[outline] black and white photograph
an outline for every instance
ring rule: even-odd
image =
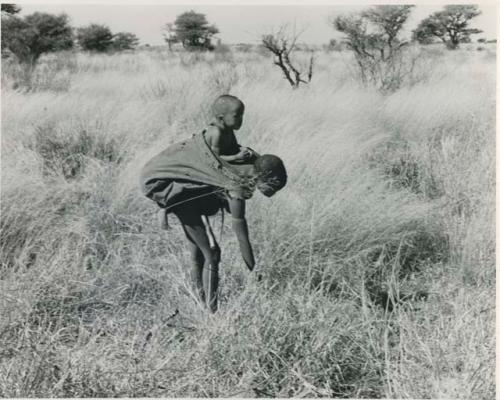
[[[52,1],[1,2],[0,319],[0,398],[228,398],[495,399],[496,231],[496,161],[497,7],[495,2],[464,3],[428,2],[248,1]]]

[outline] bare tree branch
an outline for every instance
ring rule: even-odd
[[[295,25],[291,31],[287,25],[283,25],[274,33],[266,34],[262,36],[261,40],[264,47],[274,55],[274,64],[278,66],[282,71],[285,78],[293,88],[297,88],[301,82],[304,83],[308,83],[312,80],[314,58],[311,56],[307,70],[307,80],[303,79],[302,76],[303,72],[298,69],[290,57],[297,48],[297,40],[304,31],[304,29],[297,33]]]

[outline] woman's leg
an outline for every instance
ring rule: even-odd
[[[217,298],[219,279],[219,274],[218,267],[219,265],[221,252],[210,225],[210,222],[207,216],[202,215],[201,218],[204,225],[212,256],[211,263],[204,267],[203,272],[203,280],[205,293],[209,294],[208,300],[207,304],[213,313],[217,310]]]
[[[175,210],[175,213],[179,219],[190,242],[190,248],[192,259],[196,264],[193,270],[192,277],[194,276],[195,287],[199,288],[200,279],[202,274],[203,290],[207,304],[213,313],[217,310],[218,272],[218,254],[211,249],[210,242],[200,212],[196,208],[187,206]],[[203,258],[203,267],[201,272],[199,266]]]
[[[219,277],[218,264],[214,263],[206,263],[203,270],[203,284],[207,302],[206,303],[209,308],[211,312],[215,313],[218,308],[218,291]]]
[[[188,244],[190,255],[191,266],[190,275],[191,280],[193,284],[193,288],[199,300],[204,304],[206,300],[204,291],[203,286],[203,277],[204,257],[202,252],[185,231],[186,235],[188,239]]]
[[[209,218],[205,215],[200,216],[205,227],[213,257],[214,257],[213,262],[218,265],[220,261],[221,251],[215,238],[215,236],[210,224]]]

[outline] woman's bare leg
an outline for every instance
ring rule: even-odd
[[[203,256],[203,268],[202,277],[204,297],[210,310],[214,313],[217,309],[218,273],[218,256],[217,252],[212,250],[210,244],[206,229],[199,212],[191,207],[183,207],[175,212],[179,219],[190,242],[190,249],[193,261],[199,262]],[[197,288],[199,287],[200,269],[195,267],[193,272],[195,278],[194,283]],[[201,252],[201,257],[198,253]]]
[[[206,303],[212,313],[216,312],[218,308],[218,289],[219,279],[218,264],[205,264],[203,271],[203,284],[205,293],[207,294],[206,299]]]
[[[219,274],[218,267],[220,260],[220,249],[215,239],[215,236],[212,230],[208,217],[202,214],[201,218],[204,225],[208,240],[212,256],[212,263],[206,266],[203,271],[203,280],[205,293],[209,294],[207,304],[212,312],[217,311],[217,299],[219,279]]]
[[[214,263],[218,265],[220,261],[221,252],[210,224],[210,221],[208,217],[204,215],[201,216],[203,223],[205,227],[209,242],[210,248],[211,248],[214,259]]]
[[[191,264],[190,277],[196,294],[199,300],[204,304],[206,300],[205,294],[203,286],[203,278],[204,258],[203,254],[196,244],[193,242],[186,232],[187,237],[189,242],[189,247]]]

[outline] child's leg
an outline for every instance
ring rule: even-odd
[[[214,312],[217,310],[218,271],[218,258],[216,253],[211,248],[209,239],[206,232],[206,228],[202,220],[201,215],[198,210],[192,207],[187,206],[179,209],[175,212],[179,219],[187,236],[191,243],[190,248],[193,259],[196,257],[199,261],[201,257],[194,253],[194,246],[201,252],[204,260],[203,269],[203,286],[207,303],[211,311]],[[197,269],[195,274],[197,283],[199,276],[199,269]]]

